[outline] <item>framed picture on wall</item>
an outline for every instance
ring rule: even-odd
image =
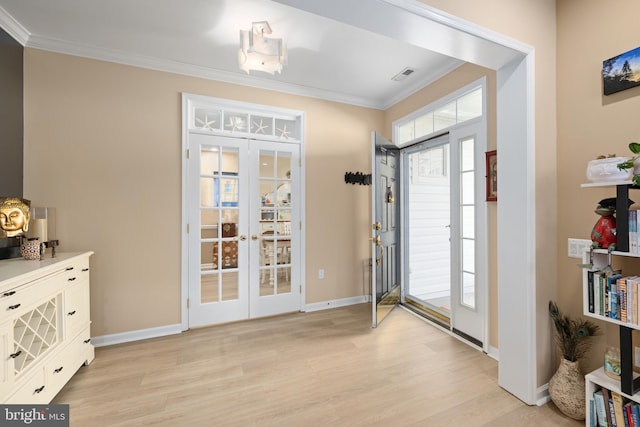
[[[497,150],[486,152],[486,201],[497,201]]]
[[[618,55],[603,61],[602,73],[603,79],[603,91],[604,95],[608,95],[634,87],[640,85],[640,68],[638,62],[638,55],[640,55],[640,47],[634,49]]]

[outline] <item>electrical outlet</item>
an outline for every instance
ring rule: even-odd
[[[320,280],[324,279],[325,275],[325,270],[323,269],[319,269],[318,272],[318,279],[320,279]]]
[[[568,256],[570,257],[582,259],[585,252],[589,251],[592,245],[592,241],[584,239],[568,238]]]

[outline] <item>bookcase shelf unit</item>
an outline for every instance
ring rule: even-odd
[[[619,382],[605,375],[603,367],[599,368],[585,376],[586,386],[586,403],[593,399],[593,393],[601,387],[619,393],[624,397],[640,404],[640,377],[634,374],[633,367],[633,355],[632,332],[640,329],[640,325],[625,323],[615,319],[589,312],[588,277],[588,271],[583,270],[583,314],[588,317],[619,325],[621,377]],[[611,264],[612,257],[617,256],[640,258],[640,255],[629,253],[629,231],[628,224],[629,220],[628,207],[630,189],[639,189],[630,181],[622,182],[598,183],[581,184],[583,188],[598,187],[616,187],[616,230],[617,242],[615,250],[599,249],[592,250],[592,254],[587,253],[585,257],[590,258],[593,263],[593,270],[601,269]],[[587,426],[591,425],[589,406],[587,404],[586,422]]]

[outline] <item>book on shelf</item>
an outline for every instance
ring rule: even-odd
[[[607,425],[610,427],[614,427],[613,416],[614,418],[613,406],[612,399],[611,399],[609,390],[603,387],[601,390],[603,397],[605,409],[605,414],[607,421]]]
[[[629,244],[628,249],[630,254],[638,254],[638,225],[637,221],[638,217],[638,211],[635,209],[630,209],[628,212],[628,224]]]
[[[637,403],[631,406],[632,412],[632,418],[634,427],[640,427],[640,407]]]
[[[591,313],[595,313],[594,298],[594,271],[590,270],[588,271],[587,272],[587,283],[588,305],[588,311]]]
[[[607,278],[606,289],[607,311],[606,316],[612,318],[616,318],[618,312],[617,309],[615,315],[612,315],[612,292],[617,294],[617,280],[622,277],[621,270],[612,272]]]
[[[597,426],[602,427],[608,427],[607,419],[606,414],[608,408],[606,407],[602,390],[599,390],[594,393],[595,413],[597,422]]]
[[[610,390],[611,398],[612,398],[615,417],[616,421],[616,425],[621,427],[625,426],[624,420],[625,418],[623,410],[623,406],[624,404],[622,395],[616,392]]]
[[[609,408],[611,420],[611,426],[613,427],[617,427],[617,423],[616,422],[614,406],[612,397],[610,398],[608,402],[609,404]]]
[[[619,308],[618,306],[620,316],[618,320],[619,320],[623,323],[627,322],[627,277],[622,277],[617,281],[618,285],[618,290],[619,298],[618,297]]]

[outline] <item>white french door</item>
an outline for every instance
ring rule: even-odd
[[[188,213],[188,263],[189,327],[241,320],[299,310],[301,298],[299,258],[300,230],[293,223],[300,224],[299,175],[299,145],[242,138],[235,138],[191,132],[188,137],[189,156],[188,161],[187,207]]]

